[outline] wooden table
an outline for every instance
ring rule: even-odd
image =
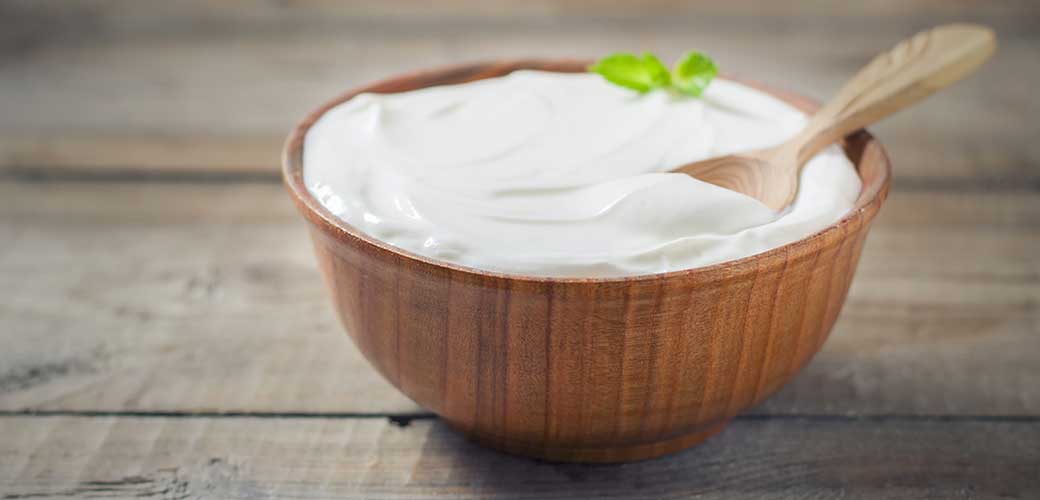
[[[420,9],[421,2],[364,0],[339,9],[331,2],[1,2],[0,7],[0,498],[102,497],[207,498],[592,498],[1040,498],[1040,125],[1040,8],[1032,1],[919,0],[914,2],[716,1],[691,6],[670,0],[635,3],[580,0],[513,3],[453,0]],[[982,74],[874,130],[890,150],[898,179],[866,247],[846,308],[824,350],[791,385],[700,447],[663,459],[620,466],[555,465],[507,456],[469,444],[376,376],[344,335],[324,294],[303,228],[277,178],[278,150],[288,127],[312,106],[351,85],[408,69],[463,60],[525,55],[578,56],[645,48],[672,58],[691,46],[713,53],[726,70],[824,97],[873,54],[920,28],[956,19],[992,24],[1001,37],[1002,49]]]

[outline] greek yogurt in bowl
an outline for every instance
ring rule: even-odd
[[[410,252],[464,266],[497,272],[548,277],[612,277],[651,274],[700,267],[757,254],[809,236],[836,222],[852,208],[862,186],[855,168],[837,145],[824,150],[804,166],[796,201],[780,214],[746,196],[668,170],[692,161],[774,145],[797,133],[807,120],[803,113],[776,98],[730,80],[716,79],[699,99],[658,91],[640,94],[610,84],[594,74],[522,70],[500,77],[391,94],[360,94],[328,110],[305,134],[303,153],[303,178],[308,190],[330,212],[368,235]]]

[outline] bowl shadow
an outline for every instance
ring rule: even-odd
[[[671,455],[634,462],[611,464],[556,463],[507,454],[472,442],[437,418],[412,422],[417,431],[426,432],[419,459],[414,468],[413,483],[458,496],[479,498],[496,497],[525,498],[600,498],[604,497],[657,499],[724,491],[729,493],[774,491],[786,488],[790,479],[771,470],[777,465],[775,456],[758,456],[746,453],[756,447],[747,428],[769,426],[768,422],[752,417],[737,419],[732,426],[700,445]]]

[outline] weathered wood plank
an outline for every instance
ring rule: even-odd
[[[587,17],[591,15],[623,18],[650,13],[665,15],[755,15],[775,18],[820,16],[857,18],[878,16],[931,15],[941,16],[1018,15],[1030,12],[1035,5],[1029,0],[1003,0],[999,2],[979,2],[975,0],[907,0],[896,2],[864,2],[846,6],[812,0],[781,0],[765,3],[754,0],[704,1],[692,3],[686,0],[643,0],[638,5],[622,0],[533,0],[522,2],[500,2],[489,3],[485,0],[442,0],[433,4],[420,0],[353,0],[349,9],[336,2],[324,0],[298,0],[290,3],[278,2],[257,2],[250,0],[227,0],[216,3],[206,0],[184,0],[157,6],[146,6],[132,0],[78,0],[71,4],[63,0],[34,0],[22,2],[22,7],[35,12],[41,12],[72,9],[76,14],[91,19],[120,16],[153,21],[160,15],[175,22],[189,20],[202,23],[201,30],[219,23],[233,26],[275,21],[292,22],[302,18],[309,21],[360,17],[444,20],[449,17],[489,19],[540,16]]]
[[[421,411],[371,370],[337,325],[319,279],[305,230],[279,185],[259,183],[34,183],[0,182],[0,395],[0,409],[92,410],[407,413]],[[761,413],[1040,415],[1040,367],[1035,358],[1040,349],[1040,224],[1040,201],[1033,192],[924,192],[895,191],[869,240],[847,305],[832,336],[820,354],[790,386],[755,411]]]
[[[508,456],[469,443],[436,420],[415,421],[403,428],[381,419],[321,419],[0,417],[0,490],[4,498],[132,497],[139,498],[531,498],[727,498],[783,499],[798,498],[1036,498],[1040,493],[1040,424],[1034,421],[999,422],[890,420],[864,421],[840,419],[741,419],[703,445],[668,458],[617,466],[556,465]]]
[[[671,58],[693,46],[711,52],[727,70],[824,98],[872,55],[923,26],[951,20],[977,20],[995,25],[1001,37],[1001,50],[983,73],[912,111],[881,124],[876,130],[891,150],[902,178],[982,180],[1010,184],[1037,181],[1040,150],[1032,120],[1040,111],[1029,82],[1040,78],[1039,37],[1033,27],[1040,22],[1040,10],[1031,2],[872,2],[852,7],[805,1],[766,8],[759,2],[700,2],[695,6],[668,0],[651,9],[621,2],[485,4],[469,0],[442,4],[432,10],[407,8],[412,3],[370,1],[344,9],[324,2],[269,3],[264,5],[184,3],[145,7],[133,2],[87,2],[70,8],[67,4],[24,2],[0,15],[0,170],[34,172],[71,169],[83,172],[140,171],[156,172],[209,171],[274,173],[280,145],[291,124],[318,103],[355,84],[410,69],[465,60],[528,56],[593,56],[615,50],[649,49]]]

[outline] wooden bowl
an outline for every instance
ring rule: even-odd
[[[882,146],[864,130],[848,138],[844,146],[862,178],[863,188],[852,211],[838,222],[809,237],[757,255],[701,268],[632,277],[599,279],[534,277],[489,272],[434,260],[381,242],[332,215],[308,192],[302,179],[302,151],[305,132],[327,110],[361,92],[389,93],[498,76],[523,68],[580,73],[588,62],[527,60],[458,66],[404,75],[352,90],[311,113],[290,135],[283,151],[284,180],[293,199],[309,223],[316,255],[341,321],[361,352],[394,386],[468,436],[499,450],[556,461],[615,462],[655,457],[689,447],[720,431],[734,415],[774,393],[797,373],[820,348],[842,308],[870,223],[887,194],[891,167]],[[807,111],[817,107],[807,99],[757,86]]]

